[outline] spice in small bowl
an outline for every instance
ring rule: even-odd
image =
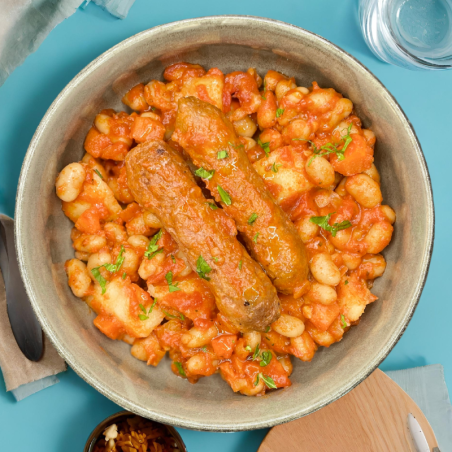
[[[123,411],[115,414],[106,419],[97,426],[91,434],[85,446],[84,452],[187,452],[185,445],[177,431],[172,427],[143,418],[127,411]]]

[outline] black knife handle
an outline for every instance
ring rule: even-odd
[[[0,267],[2,272],[6,290],[7,310],[12,330],[17,343],[23,354],[31,361],[38,361],[42,355],[43,349],[43,337],[41,327],[35,315],[25,290],[18,266],[15,244],[14,227],[14,221],[7,216],[0,214]]]

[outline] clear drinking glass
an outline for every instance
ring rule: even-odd
[[[411,69],[452,69],[452,0],[360,0],[359,11],[360,23],[364,37],[369,47],[377,57],[389,63]]]

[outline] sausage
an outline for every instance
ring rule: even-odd
[[[140,205],[154,213],[178,244],[183,253],[187,256],[190,266],[202,277],[207,280],[214,295],[219,310],[242,332],[257,330],[262,331],[280,316],[280,304],[276,290],[263,270],[250,256],[236,238],[237,231],[234,222],[220,209],[212,209],[214,202],[205,198],[200,187],[198,187],[188,166],[179,153],[162,141],[149,141],[134,148],[126,157],[126,168],[129,187],[135,199]],[[206,262],[207,268],[199,263],[201,258]]]
[[[306,282],[308,271],[307,254],[303,243],[292,222],[277,204],[266,188],[263,181],[251,164],[236,134],[232,125],[219,109],[194,97],[188,97],[179,100],[175,131],[171,138],[182,146],[196,165],[210,171],[215,171],[212,177],[205,183],[217,201],[221,203],[227,214],[234,219],[250,253],[263,267],[280,293],[292,294],[297,298],[304,294],[308,286]]]

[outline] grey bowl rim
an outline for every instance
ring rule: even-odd
[[[107,417],[97,424],[90,434],[85,444],[83,452],[92,452],[94,448],[95,444],[94,440],[96,440],[100,437],[103,430],[110,425],[112,425],[112,421],[123,416],[135,416],[142,417],[130,411],[124,410],[112,414]],[[161,423],[156,421],[152,421],[164,427],[170,434],[174,438],[179,442],[178,446],[182,446],[184,448],[179,452],[188,452],[185,443],[177,430],[173,426]]]
[[[430,174],[422,148],[413,126],[398,102],[381,81],[362,63],[352,55],[323,37],[303,28],[278,20],[248,15],[214,15],[181,20],[159,25],[133,35],[107,50],[82,69],[63,89],[49,107],[32,138],[23,161],[16,196],[15,223],[16,249],[20,272],[34,311],[44,331],[59,354],[79,376],[103,395],[125,409],[164,424],[201,431],[226,432],[246,431],[271,427],[285,423],[313,413],[344,396],[363,381],[384,361],[403,335],[414,314],[426,283],[432,257],[435,233],[435,214],[433,192]],[[401,327],[398,334],[393,337],[392,342],[388,342],[378,358],[361,375],[354,379],[332,398],[319,402],[309,413],[301,414],[295,412],[271,420],[250,422],[244,425],[231,424],[226,426],[219,424],[206,424],[199,422],[192,422],[184,418],[162,415],[151,409],[143,410],[120,394],[111,392],[100,383],[85,369],[79,368],[69,351],[59,345],[45,317],[40,311],[39,303],[31,289],[31,284],[25,261],[21,235],[22,224],[20,215],[28,171],[42,132],[46,127],[48,119],[56,108],[65,98],[66,94],[76,87],[91,72],[115,54],[116,50],[128,47],[154,33],[182,25],[200,23],[204,21],[220,21],[227,19],[268,23],[306,35],[323,42],[328,50],[360,66],[367,74],[392,101],[399,117],[405,121],[416,143],[416,151],[426,183],[427,210],[429,210],[427,221],[428,242],[417,292],[414,296],[411,310],[407,312],[405,323]]]

